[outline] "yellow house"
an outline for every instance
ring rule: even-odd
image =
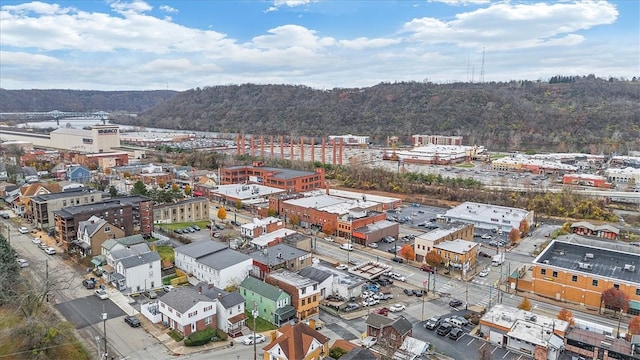
[[[474,242],[458,239],[455,240],[442,242],[434,246],[434,249],[438,255],[440,255],[443,260],[445,265],[451,269],[456,270],[462,270],[464,269],[469,270],[475,268],[476,265],[477,255],[479,244]]]

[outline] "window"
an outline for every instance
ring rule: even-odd
[[[636,288],[635,294],[640,296],[640,288]]]
[[[594,280],[596,279],[592,280],[592,286],[597,287],[598,285],[598,280]]]
[[[301,305],[304,306],[305,304],[305,299],[302,299],[301,301]]]
[[[619,284],[614,284],[613,286],[614,288],[619,290]]]
[[[572,282],[577,282],[577,276],[576,275],[572,275]]]
[[[556,278],[558,277],[558,273],[557,271],[553,271],[552,273],[552,277]]]
[[[313,295],[313,299],[312,297],[313,300],[311,301],[316,302],[316,295]]]
[[[107,232],[110,232],[111,230],[109,226],[105,226],[105,230],[103,231]]]
[[[541,269],[541,273],[542,275],[546,275],[546,269]]]
[[[205,325],[210,325],[212,322],[212,318],[213,317],[209,316],[205,318]]]

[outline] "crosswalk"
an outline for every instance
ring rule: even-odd
[[[453,289],[457,288],[458,284],[458,282],[452,279],[450,279],[436,291],[436,293],[443,296],[450,295],[452,289]]]
[[[496,304],[498,299],[499,293],[497,290],[493,291],[489,294],[488,292],[477,304],[478,305],[488,307],[490,303],[492,304]]]

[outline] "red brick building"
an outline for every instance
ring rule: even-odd
[[[312,190],[325,188],[325,178],[324,169],[318,168],[315,172],[287,169],[268,167],[263,166],[263,162],[256,161],[250,166],[246,165],[236,166],[221,169],[221,174],[220,185],[245,183],[250,184],[259,184],[286,190],[292,192],[304,192]]]

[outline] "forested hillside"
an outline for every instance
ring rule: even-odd
[[[55,110],[67,112],[87,112],[100,111],[113,112],[118,111],[134,113],[138,113],[149,109],[177,94],[175,91],[90,91],[68,90],[10,90],[0,89],[0,113],[13,112],[47,112]]]
[[[397,135],[407,145],[412,134],[430,134],[463,135],[465,144],[480,144],[494,150],[580,151],[594,153],[624,152],[640,148],[640,82],[607,81],[593,77],[579,78],[569,83],[516,82],[475,84],[463,83],[450,84],[410,83],[380,84],[369,88],[349,89],[317,90],[302,86],[274,85],[255,85],[221,86],[195,89],[183,92],[134,119],[125,119],[138,125],[211,131],[300,136],[320,136],[343,134],[370,135],[375,143],[383,143],[387,136]]]

